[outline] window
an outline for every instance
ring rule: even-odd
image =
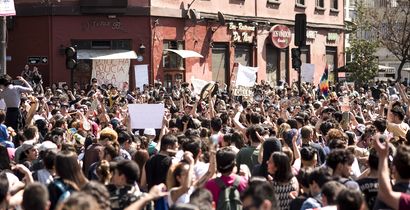
[[[126,8],[128,5],[128,0],[80,0],[80,6],[83,7],[109,7]]]
[[[279,62],[279,51],[276,47],[275,49],[271,44],[267,44],[269,45],[266,45],[266,68],[267,82],[271,85],[272,85],[276,86],[278,79],[277,80],[278,76],[279,68],[278,70]]]
[[[324,7],[324,0],[316,0],[316,8],[320,8],[323,9]]]
[[[225,84],[229,85],[229,78],[230,74],[229,69],[229,52],[228,45],[223,43],[216,43],[212,49],[212,79],[213,81],[217,81],[221,84]]]
[[[171,90],[172,86],[172,75],[168,74],[167,74],[165,75],[164,76],[164,85],[165,87],[168,91]]]
[[[301,58],[302,64],[305,63],[310,63],[310,46],[308,45],[304,47],[301,50]]]
[[[335,47],[326,47],[326,61],[328,69],[329,74],[329,81],[334,82],[338,81],[337,80],[337,72],[334,70],[337,69],[337,48]]]
[[[276,4],[280,4],[281,2],[281,0],[267,0],[268,3]]]
[[[296,6],[305,6],[305,0],[296,0]]]
[[[167,51],[165,51],[164,50],[163,58],[163,68],[170,69],[179,69],[183,70],[184,68],[184,63],[183,58],[178,55],[175,53]],[[183,50],[184,48],[184,46],[183,41],[164,41],[163,48],[165,50],[166,49]]]
[[[73,40],[71,44],[76,45],[78,49],[116,49],[131,50],[131,40],[126,39],[124,40],[121,39],[117,40]]]
[[[330,0],[331,6],[330,4],[330,8],[334,10],[338,10],[338,0]]]
[[[183,75],[178,73],[178,74],[175,75],[175,81],[181,81],[182,83],[183,79]]]
[[[357,0],[350,0],[349,3],[350,8],[351,7],[355,7],[356,1]]]
[[[235,62],[239,63],[245,66],[252,66],[252,49],[250,45],[243,45],[238,44],[235,48]]]

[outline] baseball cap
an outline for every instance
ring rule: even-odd
[[[145,129],[144,130],[144,135],[152,136],[156,136],[156,133],[154,128],[147,128]]]
[[[50,141],[45,141],[40,144],[37,144],[36,147],[39,151],[53,150],[57,150],[57,145],[54,143]]]

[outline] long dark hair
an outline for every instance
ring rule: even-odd
[[[281,145],[280,141],[276,138],[275,137],[271,137],[267,139],[266,140],[263,144],[263,159],[260,167],[258,176],[268,177],[267,165],[267,162],[270,158],[273,152],[276,152],[281,151]]]
[[[78,159],[77,154],[71,151],[62,151],[57,154],[55,162],[55,167],[57,175],[63,180],[66,181],[71,182],[77,185],[76,187],[80,188],[84,186],[88,181],[82,172],[81,168],[77,161]]]
[[[275,181],[284,183],[288,182],[293,178],[293,174],[291,169],[290,160],[288,156],[285,153],[281,152],[274,152],[272,155],[272,160],[275,165],[277,169],[275,173],[274,175],[273,173],[273,178]]]
[[[0,171],[7,170],[11,170],[10,162],[11,163],[8,153],[8,152],[6,147],[0,144]]]

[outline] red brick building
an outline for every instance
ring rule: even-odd
[[[7,54],[12,57],[8,64],[8,73],[14,76],[20,74],[25,64],[35,65],[39,67],[46,84],[64,81],[70,84],[72,75],[74,81],[84,84],[88,82],[95,73],[95,62],[86,58],[80,60],[80,64],[73,74],[65,68],[64,48],[76,44],[80,50],[101,52],[134,51],[141,59],[131,59],[127,66],[129,70],[129,81],[134,84],[134,74],[133,65],[148,64],[150,81],[160,80],[169,86],[177,79],[189,80],[193,77],[208,80],[219,80],[229,85],[234,63],[259,67],[257,80],[266,80],[275,84],[280,79],[291,82],[297,79],[297,73],[291,69],[290,50],[294,46],[293,39],[286,48],[280,49],[271,42],[270,31],[274,25],[284,25],[293,33],[295,13],[307,13],[308,37],[307,48],[303,51],[302,60],[307,63],[315,64],[315,82],[318,82],[325,66],[329,65],[331,70],[344,65],[343,1],[339,0],[323,1],[319,0],[315,1],[295,0],[287,1],[265,0],[198,0],[194,1],[190,0],[106,0],[102,1],[84,0],[61,1],[55,0],[42,1],[38,0],[21,0],[16,2],[17,15],[9,23]],[[189,50],[202,54],[203,58],[182,58],[174,53],[164,51],[164,49]],[[218,12],[224,13],[223,18],[218,17]],[[146,47],[144,51],[139,50],[142,45]]]

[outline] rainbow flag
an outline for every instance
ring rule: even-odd
[[[321,78],[319,88],[320,86],[320,91],[323,95],[323,96],[327,98],[328,97],[329,89],[328,72],[328,68],[326,67],[324,72]]]

